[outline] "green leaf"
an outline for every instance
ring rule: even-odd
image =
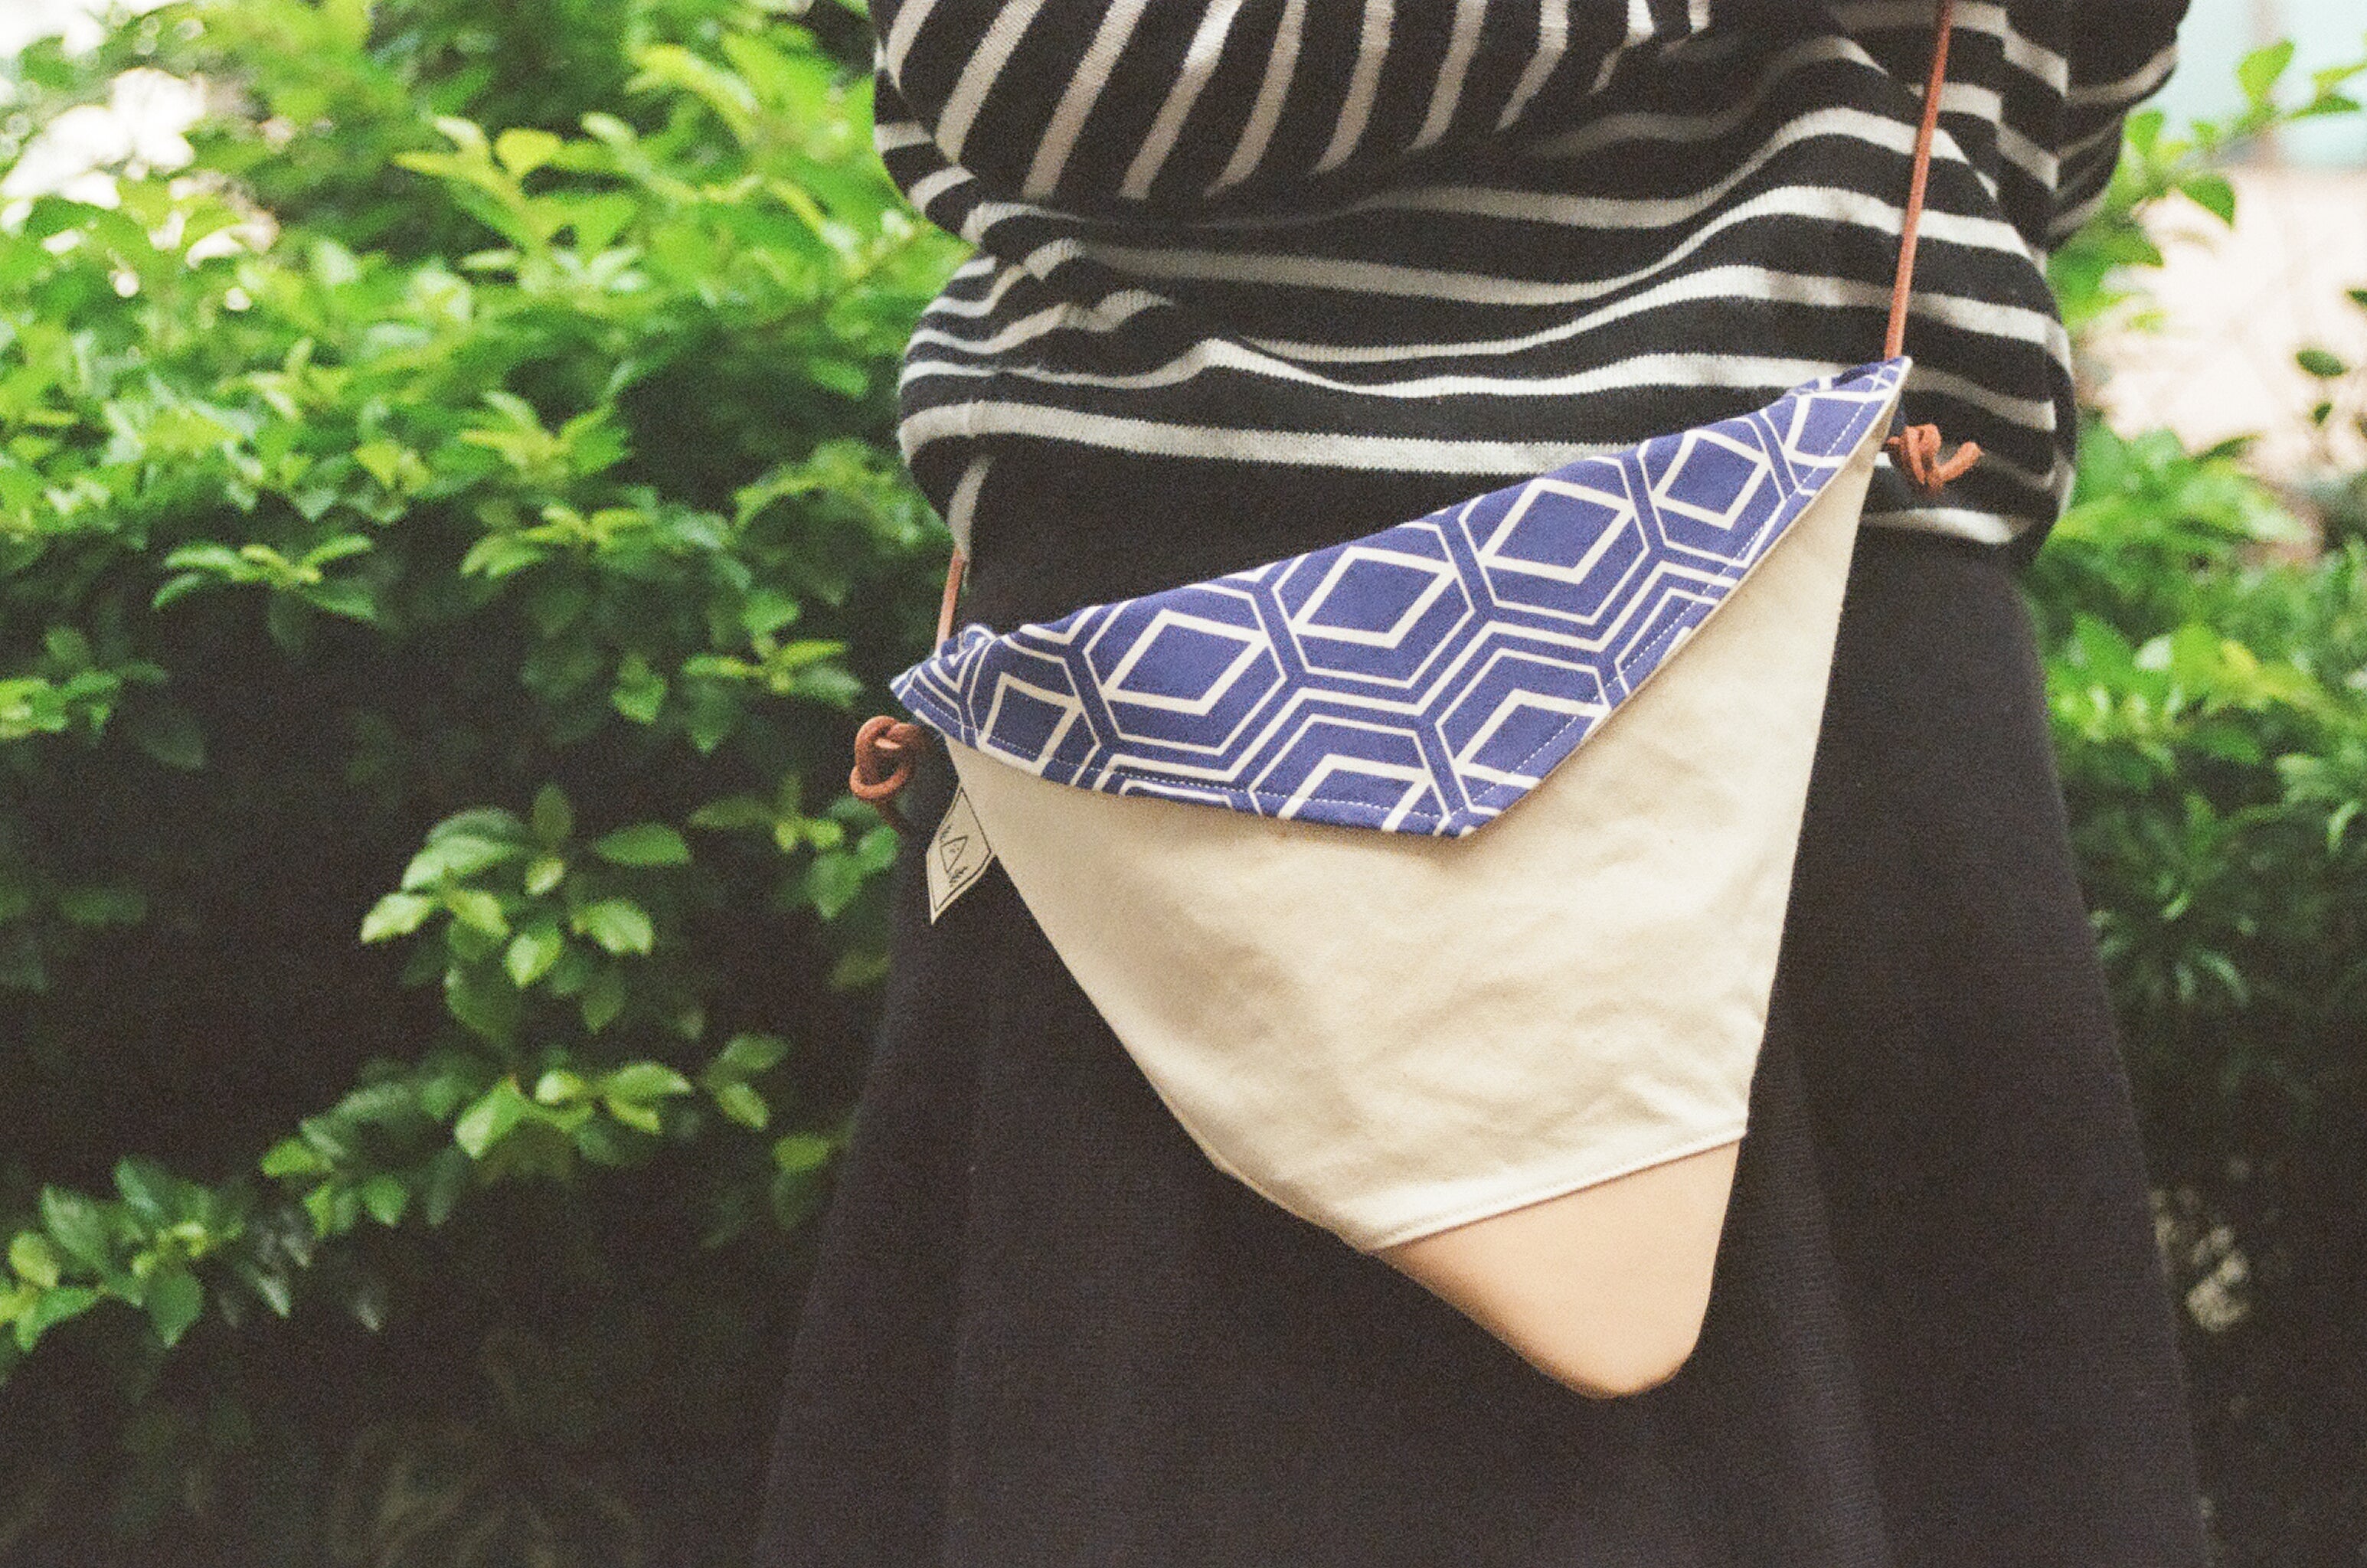
[[[529,825],[536,840],[546,848],[555,848],[564,843],[574,831],[574,815],[568,798],[555,785],[545,784],[537,794],[530,811]]]
[[[581,1014],[587,1031],[597,1034],[621,1015],[627,998],[627,990],[623,976],[616,967],[608,966],[599,970],[584,987],[580,1004]]]
[[[760,1131],[768,1125],[771,1114],[769,1107],[760,1094],[743,1081],[723,1084],[714,1091],[714,1098],[719,1110],[729,1119],[741,1125]]]
[[[71,1257],[92,1268],[105,1271],[114,1267],[111,1228],[103,1209],[90,1198],[61,1188],[43,1188],[38,1203],[42,1222],[51,1238]]]
[[[327,1158],[301,1138],[291,1137],[281,1140],[266,1152],[259,1163],[259,1168],[264,1175],[274,1179],[323,1174],[333,1168]]]
[[[860,989],[878,984],[884,979],[889,968],[888,957],[884,949],[868,950],[857,949],[842,953],[830,971],[828,982],[832,988],[842,991]]]
[[[541,897],[555,890],[565,878],[567,868],[565,861],[555,854],[538,855],[529,863],[523,874],[523,889],[529,897]]]
[[[156,1337],[168,1348],[175,1347],[202,1314],[206,1296],[202,1285],[192,1274],[176,1269],[148,1280],[142,1302]]]
[[[654,946],[654,930],[650,915],[637,904],[624,898],[606,898],[583,907],[572,917],[571,927],[576,934],[585,936],[611,954],[648,954]]]
[[[588,1162],[613,1168],[628,1167],[646,1154],[646,1145],[624,1134],[613,1114],[609,1117],[586,1116],[572,1133],[574,1148]],[[653,1114],[645,1119],[655,1120]]]
[[[496,1145],[515,1129],[533,1109],[514,1080],[504,1078],[461,1114],[454,1128],[454,1142],[472,1158],[481,1159]]]
[[[299,564],[303,567],[314,568],[372,551],[375,547],[375,542],[367,536],[353,534],[340,534],[305,552]]]
[[[853,854],[841,852],[819,853],[809,866],[804,881],[804,896],[825,919],[833,919],[858,897],[866,877],[863,867]]]
[[[2299,349],[2294,355],[2296,364],[2306,374],[2318,379],[2332,379],[2347,375],[2350,367],[2343,360],[2332,353],[2320,347],[2311,346]]]
[[[324,0],[318,10],[323,27],[321,41],[337,51],[348,53],[359,51],[368,41],[370,24],[371,7],[368,0]]]
[[[2236,219],[2237,196],[2233,186],[2225,176],[2214,173],[2204,173],[2191,177],[2180,184],[2180,191],[2232,228]]]
[[[770,1070],[787,1057],[790,1047],[786,1040],[773,1034],[743,1032],[733,1036],[709,1065],[704,1077],[712,1083],[744,1081]]]
[[[863,366],[846,360],[817,356],[804,361],[805,372],[819,387],[851,400],[860,400],[870,389],[870,377]]]
[[[37,1286],[52,1289],[59,1284],[63,1261],[46,1236],[37,1231],[21,1231],[11,1241],[7,1256],[10,1268],[20,1278]]]
[[[500,898],[493,893],[478,888],[449,888],[443,894],[442,901],[458,922],[490,938],[500,939],[509,936],[510,927]]]
[[[722,830],[772,827],[779,814],[774,807],[754,796],[738,795],[715,801],[694,811],[688,819],[694,827]]]
[[[639,724],[652,724],[662,710],[669,684],[640,654],[629,654],[620,662],[611,695],[612,704],[620,714]]]
[[[439,1226],[450,1216],[476,1174],[470,1156],[459,1147],[447,1147],[439,1151],[429,1162],[425,1186],[421,1197],[423,1215],[430,1226]]]
[[[379,1173],[361,1183],[359,1193],[363,1207],[381,1224],[390,1227],[398,1225],[407,1210],[411,1198],[410,1189],[400,1177],[391,1173]]]
[[[768,1197],[770,1209],[776,1223],[784,1233],[794,1232],[803,1225],[820,1207],[819,1183],[812,1173],[777,1171],[771,1183]]]
[[[545,547],[513,535],[495,533],[480,537],[464,557],[458,569],[462,576],[481,576],[497,581],[549,559],[550,553]]]
[[[652,1105],[612,1096],[604,1099],[603,1104],[615,1120],[639,1131],[654,1135],[662,1132],[663,1124],[661,1113]]]
[[[773,588],[759,588],[750,592],[742,605],[739,617],[742,629],[750,637],[766,637],[783,630],[795,622],[802,612],[802,606],[795,600]]]
[[[366,917],[360,929],[360,941],[367,944],[413,932],[436,906],[432,898],[411,893],[393,893],[381,897]]]
[[[2124,124],[2124,136],[2126,148],[2141,161],[2151,159],[2166,121],[2163,112],[2157,108],[2147,108],[2131,114]]]
[[[20,1349],[28,1353],[48,1329],[85,1313],[102,1298],[99,1290],[90,1288],[63,1288],[43,1291],[14,1324],[17,1342]]]
[[[900,837],[894,829],[881,825],[866,832],[858,842],[855,859],[866,874],[884,872],[893,865],[900,847]]]
[[[426,834],[426,842],[436,844],[456,838],[478,839],[514,847],[516,853],[526,853],[529,847],[529,828],[508,810],[481,807],[458,812],[439,821]]]
[[[692,1084],[679,1072],[662,1063],[644,1061],[629,1064],[608,1073],[599,1082],[600,1092],[609,1096],[640,1103],[694,1092]]]
[[[623,192],[609,192],[588,196],[572,196],[565,206],[577,246],[589,253],[604,250],[641,211],[640,204]]]
[[[2236,70],[2237,79],[2248,100],[2255,106],[2263,106],[2270,102],[2274,87],[2292,62],[2296,46],[2292,39],[2282,39],[2248,53],[2238,63]]]
[[[352,1228],[352,1222],[358,1213],[358,1203],[350,1188],[333,1183],[323,1183],[303,1193],[300,1205],[312,1222],[314,1236],[323,1239],[346,1235]]]
[[[473,1032],[495,1045],[506,1045],[514,1036],[524,1012],[521,993],[501,974],[488,965],[470,964],[447,970],[445,978],[445,997],[447,1011]]]
[[[397,442],[380,438],[356,445],[352,453],[355,459],[381,487],[395,489],[406,451]]]
[[[566,944],[554,918],[540,919],[523,930],[510,942],[503,964],[513,983],[523,991],[547,974],[563,953]]]
[[[464,833],[455,833],[433,838],[407,866],[400,885],[404,891],[413,891],[445,881],[460,880],[528,853],[524,845]]]
[[[773,1147],[773,1158],[776,1170],[784,1174],[801,1175],[816,1171],[828,1163],[835,1146],[832,1139],[814,1133],[795,1133],[777,1139]]]
[[[503,130],[493,139],[493,149],[495,157],[508,173],[520,179],[549,162],[563,146],[563,139],[548,130],[527,128],[513,128]]]
[[[113,1173],[116,1187],[130,1212],[148,1225],[160,1227],[171,1224],[177,1216],[174,1180],[164,1168],[148,1160],[128,1158],[119,1161]]]
[[[692,860],[688,847],[681,834],[670,825],[645,823],[615,830],[595,841],[595,852],[613,863],[637,867],[687,864]]]
[[[277,1269],[266,1269],[249,1262],[241,1264],[236,1270],[239,1277],[281,1318],[289,1317],[292,1309],[292,1291],[285,1275]]]

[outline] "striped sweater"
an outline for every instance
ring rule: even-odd
[[[1877,355],[1933,23],[1931,0],[872,0],[878,41],[877,144],[890,174],[927,218],[978,247],[914,332],[901,389],[906,458],[959,536],[989,459],[1021,442],[1321,469],[1468,477],[1474,491],[1591,453],[1757,406],[1794,384]],[[1985,461],[1935,502],[1881,474],[1867,520],[1999,544],[2054,519],[2068,485],[2076,423],[2067,342],[2043,275],[2044,253],[2094,209],[2116,162],[2122,117],[2168,75],[2184,0],[2015,0],[1960,4],[1908,331],[1908,415],[1986,447]]]

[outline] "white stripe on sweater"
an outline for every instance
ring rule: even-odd
[[[1281,116],[1300,51],[1307,0],[1286,0],[1260,92],[1242,136],[1227,164],[1209,188],[1211,194],[1248,179],[1255,171],[1264,154]]]
[[[1327,173],[1353,156],[1365,131],[1377,96],[1379,77],[1389,49],[1393,21],[1393,0],[1365,0],[1357,55],[1342,103],[1333,138],[1315,167],[1315,173]]]
[[[950,159],[960,160],[969,130],[1000,74],[1041,8],[1045,0],[1014,0],[1007,8],[1000,11],[966,64],[941,115],[935,139]]]
[[[1182,133],[1184,122],[1214,74],[1242,0],[1218,0],[1206,10],[1190,45],[1181,72],[1124,178],[1121,188],[1124,195],[1134,199],[1145,198]]]
[[[1060,99],[1036,152],[1025,184],[1025,194],[1037,200],[1053,194],[1084,125],[1148,5],[1148,0],[1113,0]]]
[[[1539,43],[1506,103],[1497,123],[1499,130],[1508,129],[1517,120],[1565,57],[1569,42],[1568,0],[1540,0]]]
[[[1433,145],[1444,137],[1459,107],[1463,88],[1478,45],[1480,28],[1489,0],[1458,0],[1450,47],[1438,76],[1425,118],[1411,145],[1416,149]]]

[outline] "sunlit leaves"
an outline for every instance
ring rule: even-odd
[[[2367,855],[2352,831],[2367,786],[2367,550],[2356,543],[2312,555],[2295,519],[2225,454],[2188,454],[2165,434],[2124,440],[2100,426],[2089,433],[2075,505],[2031,574],[2048,650],[2049,700],[2075,835],[2120,1013],[2148,1077],[2194,1073],[2207,1060],[2222,1077],[2195,1104],[2248,1105],[2257,1087],[2269,1114],[2294,1114],[2327,1074],[2349,1071],[2337,1043],[2367,1015]]]
[[[497,1083],[465,1111],[453,1126],[454,1141],[473,1158],[482,1159],[493,1145],[507,1136],[535,1109],[513,1080],[505,1077]]]
[[[250,1237],[249,1195],[236,1186],[222,1191],[182,1179],[148,1162],[126,1159],[116,1166],[114,1196],[103,1198],[55,1186],[41,1190],[30,1226],[15,1232],[6,1250],[10,1279],[0,1292],[0,1324],[11,1326],[18,1351],[30,1351],[47,1331],[111,1299],[142,1310],[157,1340],[167,1348],[177,1343],[203,1314],[207,1292],[193,1269],[220,1256],[239,1253]]]
[[[2358,110],[2350,85],[2367,73],[2367,60],[2316,71],[2300,91],[2288,84],[2295,46],[2284,39],[2251,51],[2235,68],[2246,107],[2225,119],[2196,121],[2173,130],[2161,109],[2142,109],[2128,118],[2123,154],[2099,210],[2048,257],[2049,274],[2066,321],[2075,334],[2088,331],[2142,296],[2141,269],[2161,265],[2162,258],[2140,220],[2147,209],[2171,196],[2180,196],[2227,225],[2237,220],[2237,192],[2221,169],[2236,155],[2281,127]]]
[[[643,867],[689,864],[692,856],[680,832],[663,824],[645,823],[607,832],[592,845],[596,855],[617,865]]]
[[[625,101],[549,116],[542,96],[414,81],[402,5],[227,0],[156,60],[203,67],[228,118],[192,135],[200,162],[186,177],[121,176],[118,208],[37,197],[0,241],[0,756],[41,788],[62,755],[209,799],[292,785],[241,750],[247,713],[362,739],[344,762],[355,818],[399,814],[407,843],[371,819],[378,895],[309,911],[333,940],[370,945],[439,1022],[265,1149],[227,1150],[208,1183],[129,1165],[114,1195],[66,1189],[5,1218],[11,1266],[0,1285],[9,1355],[109,1303],[160,1346],[251,1313],[290,1314],[354,1229],[431,1226],[503,1181],[573,1181],[679,1152],[730,1172],[739,1213],[798,1223],[817,1190],[821,1156],[778,1164],[772,1143],[828,1116],[799,1102],[785,1038],[804,1017],[751,1018],[716,960],[726,924],[794,939],[813,990],[877,975],[879,879],[895,842],[867,807],[798,781],[842,777],[846,711],[924,641],[938,541],[891,448],[893,366],[911,320],[959,254],[911,218],[870,152],[866,74],[747,10],[719,29],[629,10]],[[0,808],[0,985],[50,985],[54,955],[139,928],[170,942],[193,914],[148,881],[166,863],[206,887],[205,844],[155,843],[134,823],[98,849],[26,838]],[[369,712],[309,713],[319,669],[360,658],[393,673]],[[201,653],[260,629],[268,669],[224,671]],[[333,798],[340,768],[308,756],[293,786]],[[349,847],[292,838],[272,852],[300,858]],[[202,917],[235,927],[246,913],[223,900]]]
[[[583,935],[612,954],[648,953],[654,945],[654,926],[647,911],[627,898],[614,897],[595,901],[572,912],[570,928],[577,934]]]

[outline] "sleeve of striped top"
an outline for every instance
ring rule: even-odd
[[[2059,244],[2092,217],[2103,201],[2121,152],[2124,124],[2132,109],[2165,84],[2177,61],[2176,33],[2187,9],[2187,0],[2088,0],[2073,8],[2075,36],[2059,157],[2055,218],[2048,229],[2048,244]]]
[[[1509,129],[1557,100],[1599,88],[1625,52],[1706,30],[1716,11],[1764,0],[873,0],[883,79],[945,154],[996,193],[1076,210],[1138,206],[1180,213],[1212,200],[1248,201],[1362,170],[1436,145]]]

